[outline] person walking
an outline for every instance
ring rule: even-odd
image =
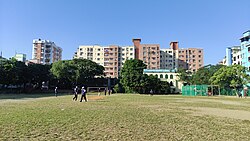
[[[100,86],[98,89],[98,96],[100,96]]]
[[[150,91],[150,95],[153,96],[153,90],[151,89]]]
[[[55,91],[55,95],[57,98],[58,91],[58,87],[55,87],[54,93]]]
[[[107,90],[106,86],[104,90],[105,95],[106,97]]]
[[[80,102],[82,102],[83,98],[84,98],[85,102],[87,102],[86,93],[86,89],[85,91],[84,85],[81,90],[82,92],[82,94]]]
[[[77,101],[78,95],[78,87],[77,85],[74,89],[74,95],[73,100]]]

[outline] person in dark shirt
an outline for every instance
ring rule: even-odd
[[[84,97],[85,102],[87,102],[86,93],[86,88],[85,90],[84,85],[81,90],[82,92],[82,94],[80,102],[82,102],[82,101]]]
[[[74,95],[73,100],[77,101],[78,95],[78,87],[77,85],[74,89]]]

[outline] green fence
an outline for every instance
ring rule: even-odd
[[[182,95],[187,96],[207,96],[208,94],[208,89],[209,85],[186,85],[188,86],[183,86],[182,89]]]
[[[182,95],[185,96],[199,96],[216,95],[232,96],[236,96],[237,95],[237,91],[235,89],[231,89],[219,88],[218,86],[210,85],[186,85],[188,86],[183,86],[182,89]],[[244,91],[246,90],[241,89],[239,90],[238,90],[242,95],[243,97],[245,93]],[[248,89],[246,94],[248,94],[245,96],[250,96],[250,89]]]

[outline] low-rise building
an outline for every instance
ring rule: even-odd
[[[160,69],[144,69],[143,72],[144,74],[157,76],[161,81],[167,81],[171,86],[172,84],[171,88],[171,92],[174,93],[180,93],[181,91],[181,87],[182,89],[183,84],[180,80],[179,82],[178,72],[177,74],[176,70],[172,70]]]
[[[16,53],[14,57],[15,59],[22,62],[26,62],[26,54],[18,53]]]

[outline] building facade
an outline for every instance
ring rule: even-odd
[[[232,65],[241,65],[242,61],[241,54],[241,47],[239,46],[235,46],[231,47],[227,47],[226,50],[226,56],[223,60],[222,62],[224,62],[221,64],[229,66]]]
[[[19,61],[24,62],[26,62],[26,54],[18,53],[16,54],[15,54],[14,58]]]
[[[241,50],[242,62],[242,66],[246,67],[249,71],[248,70],[247,74],[250,74],[250,30],[245,32],[244,32],[242,37],[240,38],[241,44]]]
[[[155,70],[156,69],[145,69],[143,70],[144,74],[157,76],[161,81],[167,81],[171,86],[172,84],[171,89],[171,93],[180,93],[181,91],[181,87],[182,89],[183,83],[180,81],[179,80],[178,73],[176,73],[176,70],[159,69]]]
[[[178,50],[178,42],[171,42],[170,44],[170,48],[168,49],[161,49],[160,52],[160,68],[162,69],[166,69],[170,70],[174,69],[178,69],[179,64],[178,57],[179,59]]]
[[[203,49],[199,48],[188,48],[186,49],[179,49],[179,68],[183,68],[189,70],[190,72],[194,72],[198,70],[200,68],[204,66],[204,62]]]
[[[135,58],[141,60],[147,65],[147,69],[160,69],[160,45],[158,44],[141,44],[141,39],[135,39],[131,40],[133,41],[135,49]]]
[[[171,42],[170,44],[170,48],[168,49],[161,49],[160,64],[160,68],[163,69],[177,69],[182,68],[190,71],[193,72],[197,71],[200,68],[204,66],[204,62],[203,49],[197,48],[189,48],[185,49],[183,48],[179,49],[179,47],[178,42]]]
[[[95,62],[100,65],[101,65],[105,68],[104,72],[106,76],[106,77],[117,78],[119,75],[121,69],[126,60],[133,59],[135,58],[135,48],[132,46],[119,46],[115,45],[105,46],[94,45],[92,46],[79,46],[76,53],[75,52],[74,58],[83,59],[87,59]]]
[[[54,62],[56,62],[62,59],[62,48],[58,47],[54,42],[47,40],[36,39],[34,40],[33,41],[32,59],[33,60],[38,60],[36,61],[40,64],[50,64]]]

